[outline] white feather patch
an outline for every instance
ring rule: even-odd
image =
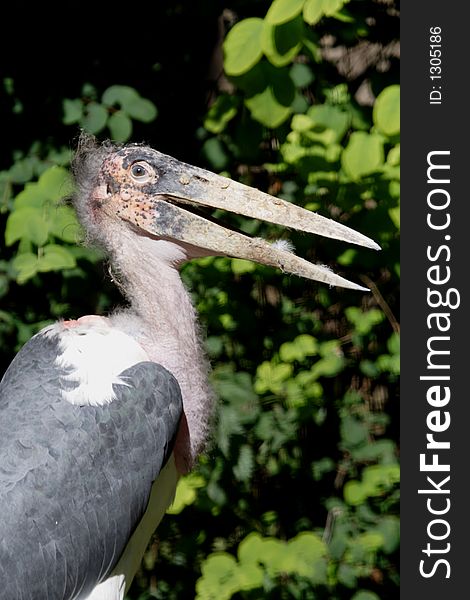
[[[58,335],[60,352],[55,361],[56,365],[70,372],[61,378],[71,384],[70,389],[61,390],[64,399],[72,404],[81,405],[101,405],[109,403],[116,399],[113,389],[113,384],[119,384],[128,385],[118,375],[123,371],[140,362],[149,360],[148,355],[134,338],[110,326],[107,319],[99,317],[83,317],[77,321],[61,322],[47,328],[45,332],[47,336]]]
[[[291,253],[295,253],[295,249],[294,244],[289,240],[282,239],[271,242],[273,243],[270,244],[275,248],[279,250],[284,251]]]
[[[97,585],[89,596],[87,596],[86,600],[121,600],[124,598],[125,590],[125,579],[124,575],[115,575],[110,577],[103,582]]]

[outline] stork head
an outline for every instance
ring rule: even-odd
[[[332,285],[361,290],[366,289],[335,274],[326,267],[312,264],[280,246],[230,230],[202,216],[197,209],[201,207],[221,209],[303,231],[378,250],[378,245],[369,238],[343,225],[285,201],[229,179],[181,162],[146,146],[134,144],[118,146],[107,143],[99,146],[93,138],[82,136],[72,165],[77,185],[75,203],[79,216],[92,238],[98,242],[116,227],[128,227],[137,235],[158,240],[171,241],[184,247],[188,258],[209,255],[229,256],[247,259],[279,268],[283,271]]]

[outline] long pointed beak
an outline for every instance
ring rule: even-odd
[[[223,255],[241,258],[276,267],[285,272],[332,285],[359,290],[368,290],[343,278],[323,266],[313,264],[289,252],[258,238],[253,238],[230,230],[190,211],[200,206],[224,210],[306,232],[344,241],[376,250],[380,248],[373,240],[339,223],[245,185],[187,164],[153,150],[147,161],[155,166],[158,176],[154,182],[142,187],[140,193],[133,190],[131,202],[119,211],[119,216],[128,220],[149,233],[160,237],[175,239],[206,250],[208,254]]]

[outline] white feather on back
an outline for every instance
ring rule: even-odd
[[[46,336],[58,336],[60,352],[55,361],[56,366],[70,371],[61,378],[71,383],[71,389],[61,389],[63,399],[75,405],[101,405],[109,403],[116,399],[113,389],[113,384],[127,384],[118,375],[126,369],[140,362],[149,360],[148,355],[134,338],[109,325],[106,318],[91,316],[81,318],[76,321],[60,322],[49,327],[45,330]]]

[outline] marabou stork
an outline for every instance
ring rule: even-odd
[[[89,242],[104,249],[130,305],[106,317],[87,316],[46,326],[23,347],[11,364],[0,385],[0,600],[123,600],[151,536],[174,497],[178,477],[191,469],[206,443],[215,398],[208,382],[209,367],[201,346],[196,314],[177,270],[186,260],[207,255],[225,255],[253,260],[307,278],[342,287],[363,289],[321,266],[311,264],[279,246],[232,231],[201,216],[196,209],[200,205],[229,211],[375,249],[379,248],[372,240],[342,225],[244,185],[181,162],[143,145],[98,145],[93,138],[82,138],[72,165],[76,186],[73,202]]]

